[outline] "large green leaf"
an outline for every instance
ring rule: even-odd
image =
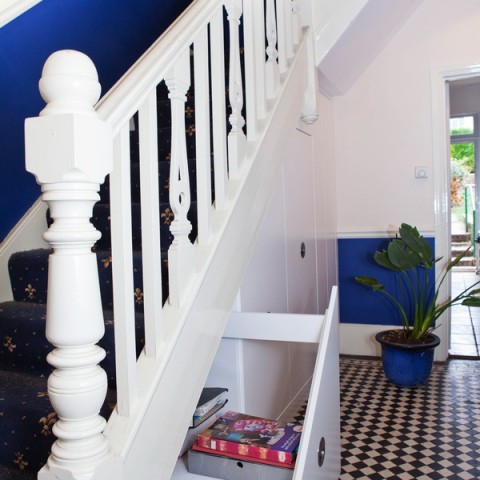
[[[420,258],[421,262],[425,263],[428,268],[432,266],[434,262],[433,253],[429,243],[419,233],[416,227],[413,227],[403,222],[399,229],[399,233],[402,239],[408,247],[416,253]]]
[[[406,245],[402,240],[398,239],[393,239],[389,244],[387,250],[388,257],[390,261],[398,270],[403,271],[413,269],[420,265],[421,260],[420,256],[413,250]]]
[[[386,250],[381,250],[383,251],[378,251],[374,253],[374,260],[381,266],[390,270],[392,270],[398,272],[401,270],[391,262],[389,258],[388,254]]]
[[[465,306],[474,307],[480,307],[480,298],[476,297],[469,297],[464,300],[463,300],[461,304]]]
[[[356,275],[355,280],[359,283],[374,290],[384,290],[384,285],[379,282],[378,280],[372,277],[366,276],[357,276]]]

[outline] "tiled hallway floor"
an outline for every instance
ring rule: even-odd
[[[480,356],[480,308],[471,308],[463,306],[454,306],[451,311],[451,340],[449,352],[451,356],[466,358],[475,358]],[[456,293],[460,293],[465,288],[480,280],[480,276],[476,275],[474,269],[453,270],[451,277],[451,282],[452,298]]]
[[[444,364],[436,364],[427,383],[414,389],[401,389],[394,386],[385,379],[380,361],[350,358],[342,358],[340,362],[341,378],[341,410],[342,472],[340,480],[362,479],[367,480],[415,480],[480,479],[480,454],[478,448],[480,441],[480,361],[452,360]]]

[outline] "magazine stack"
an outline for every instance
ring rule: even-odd
[[[182,456],[192,445],[195,442],[198,435],[200,433],[214,423],[220,416],[223,408],[226,404],[228,400],[227,396],[228,392],[228,389],[220,387],[205,387],[203,390],[194,413],[183,445],[179,455]]]
[[[300,441],[302,428],[302,423],[284,423],[274,420],[249,415],[233,411],[227,411],[216,420],[211,426],[200,433],[188,453],[188,470],[193,473],[225,480],[236,480],[260,478],[270,480],[292,480],[296,455]]]

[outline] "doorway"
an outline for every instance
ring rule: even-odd
[[[477,244],[475,240],[479,229],[478,214],[479,210],[476,185],[480,185],[478,181],[479,172],[478,151],[480,100],[480,77],[475,76],[448,82],[450,157],[450,187],[451,191],[450,206],[451,256],[456,257],[463,254],[458,266],[453,269],[450,277],[452,297],[478,281],[479,277],[476,273]],[[459,305],[451,310],[449,356],[459,358],[480,358],[480,313],[477,309]],[[463,253],[470,248],[468,255]]]
[[[442,68],[432,70],[431,80],[432,94],[432,122],[434,182],[435,222],[435,251],[437,257],[442,257],[446,263],[451,257],[452,244],[451,197],[450,134],[449,122],[450,116],[450,85],[458,81],[466,83],[480,80],[480,65],[473,63],[453,68]],[[435,331],[442,341],[435,353],[435,360],[444,361],[448,360],[451,341],[451,315],[455,312],[452,308]],[[441,285],[439,292],[439,298],[449,298],[452,292],[452,274],[450,274],[448,280]],[[464,109],[462,113],[469,110]],[[480,183],[476,182],[480,187]]]

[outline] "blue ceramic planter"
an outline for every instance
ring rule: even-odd
[[[388,342],[382,338],[388,331],[384,331],[378,333],[375,337],[382,347],[382,361],[385,374],[388,379],[397,386],[410,388],[420,385],[426,381],[432,371],[434,351],[435,347],[439,345],[440,341],[438,336],[432,334],[433,339],[431,343],[419,345],[400,344]]]

